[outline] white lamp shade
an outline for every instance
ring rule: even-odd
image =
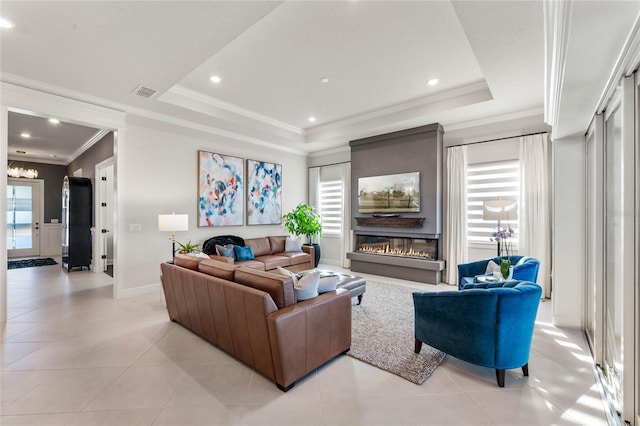
[[[517,201],[513,200],[488,200],[483,202],[483,220],[492,220],[496,221],[507,220],[513,220],[517,219]]]
[[[188,214],[162,214],[158,216],[158,230],[161,231],[173,232],[176,231],[188,231]]]

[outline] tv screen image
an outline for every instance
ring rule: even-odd
[[[358,178],[358,211],[361,213],[387,213],[420,212],[420,199],[419,172],[410,172],[406,173],[366,177]]]

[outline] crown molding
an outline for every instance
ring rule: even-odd
[[[555,128],[557,127],[558,113],[560,106],[566,63],[567,51],[573,6],[573,0],[553,0],[543,2],[545,38],[545,74],[544,78],[545,92],[545,105],[544,118],[545,122]]]
[[[92,146],[99,141],[110,132],[108,131],[110,130],[102,129],[97,132],[79,148],[70,155],[67,159],[67,165],[73,161],[77,158]]]
[[[29,157],[12,155],[8,155],[8,160],[12,161],[25,162],[36,163],[56,165],[64,166],[68,166],[68,163],[64,160],[57,160],[40,157]]]
[[[349,145],[343,145],[345,146],[341,146],[323,150],[316,151],[309,153],[308,157],[310,158],[314,158],[321,157],[328,155],[341,153],[346,152],[350,152],[351,148]]]
[[[72,108],[77,115],[86,118],[79,121],[83,123],[114,130],[123,125],[126,113],[146,118],[243,142],[297,155],[307,155],[306,150],[292,148],[239,133],[218,128],[198,123],[166,114],[128,105],[42,82],[7,73],[1,73],[0,79],[2,98],[2,105],[7,105],[12,110],[32,111],[34,103],[40,105],[36,111],[41,112],[59,113],[60,109]],[[114,114],[113,120],[106,120],[102,119],[107,112]],[[42,99],[47,99],[46,105],[41,103]],[[77,106],[78,101],[83,103],[82,107]],[[102,117],[99,121],[96,116]]]
[[[426,117],[444,111],[489,101],[494,99],[485,81],[478,82],[399,104],[355,116],[350,118],[319,126],[307,130],[306,142],[311,143],[341,139],[347,140],[388,132],[405,129],[408,121],[413,122],[422,117]],[[421,124],[413,123],[410,128],[432,123],[430,122]]]
[[[164,102],[206,114],[217,116],[224,112],[256,121],[300,135],[304,135],[305,131],[300,128],[261,114],[243,108],[238,106],[179,85],[175,85],[158,97],[159,101]]]
[[[328,131],[350,126],[364,121],[391,116],[400,112],[423,109],[423,108],[449,102],[453,99],[465,100],[469,101],[466,105],[477,102],[477,100],[474,95],[481,94],[485,95],[482,100],[489,100],[493,99],[486,81],[483,80],[463,86],[439,92],[432,95],[426,96],[374,110],[336,121],[313,127],[307,129],[307,135],[317,133]]]
[[[469,128],[485,126],[498,123],[506,122],[523,118],[542,116],[544,113],[544,106],[534,108],[510,113],[491,116],[473,120],[468,120],[444,125],[446,132],[461,130]]]
[[[630,76],[640,65],[640,15],[638,15],[618,57],[615,65],[608,79],[602,94],[599,99],[595,113],[599,114],[603,112],[616,90],[622,78]]]

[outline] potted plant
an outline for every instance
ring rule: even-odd
[[[191,243],[190,239],[187,243],[183,243],[177,242],[180,248],[179,248],[178,252],[182,254],[194,255],[200,251],[199,246],[198,244]]]
[[[320,217],[314,210],[314,209],[305,203],[300,203],[291,211],[283,216],[283,224],[292,236],[306,236],[308,240],[308,244],[314,246],[315,254],[315,266],[317,267],[320,257],[320,245],[313,242],[312,238],[315,236],[321,236],[322,232],[322,226]]]

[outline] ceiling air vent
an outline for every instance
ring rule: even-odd
[[[145,98],[151,98],[157,91],[153,89],[140,85],[132,92],[132,94]]]

